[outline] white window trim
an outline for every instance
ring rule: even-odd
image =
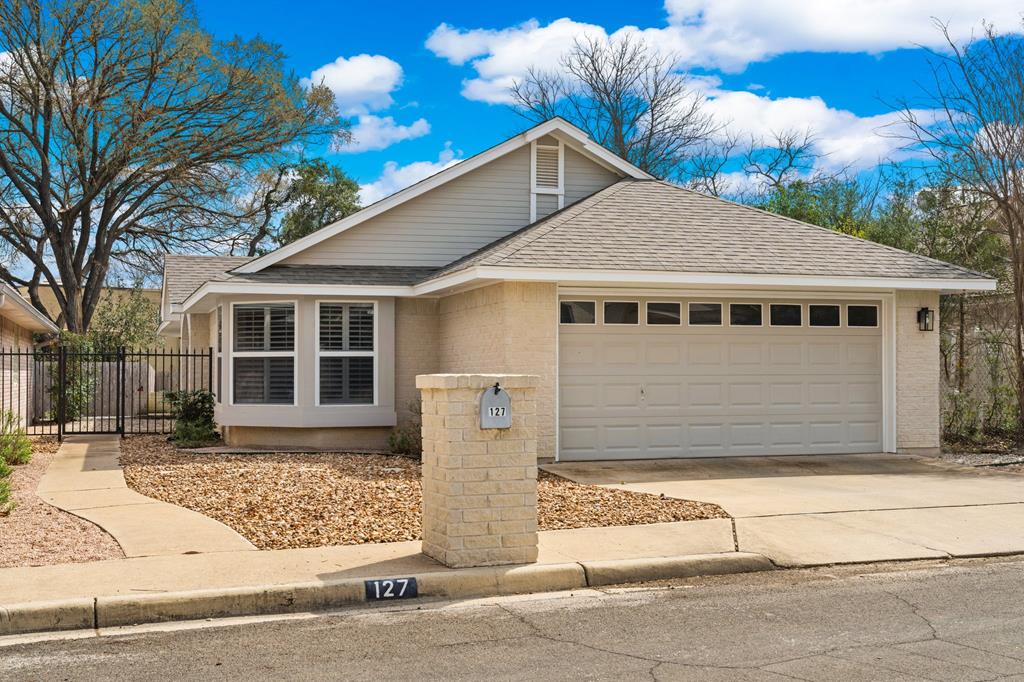
[[[637,299],[630,300],[614,299],[609,299],[601,301],[601,318],[603,326],[630,327],[638,327],[642,325],[641,316],[641,302]],[[618,303],[635,304],[637,307],[637,323],[610,323],[605,320],[605,306],[610,303]]]
[[[800,329],[807,326],[807,312],[806,307],[803,303],[794,302],[777,301],[768,303],[768,325],[770,328],[789,329]],[[778,325],[771,323],[771,310],[772,306],[796,306],[800,308],[800,325]]]
[[[725,322],[725,315],[726,311],[725,304],[719,301],[689,301],[687,304],[687,310],[686,325],[689,327],[723,327]],[[694,324],[690,322],[691,307],[694,305],[718,305],[720,310],[720,321],[716,324],[700,323]]]
[[[379,386],[380,376],[379,331],[380,319],[378,301],[374,300],[342,299],[316,299],[314,308],[315,312],[314,327],[314,406],[318,408],[335,409],[345,409],[375,407],[380,405],[380,395]],[[374,373],[373,390],[373,400],[369,403],[332,404],[320,404],[320,357],[374,357],[373,369]],[[373,351],[323,351],[320,347],[320,310],[323,303],[330,304],[368,304],[372,306],[373,312]]]
[[[215,323],[216,327],[215,331],[216,345],[216,369],[217,373],[216,382],[216,404],[224,404],[224,388],[223,373],[224,369],[223,356],[224,339],[226,335],[226,331],[222,304],[218,304],[215,310]]]
[[[644,326],[659,327],[657,328],[668,327],[679,327],[683,326],[683,306],[681,301],[650,300],[646,300],[643,307],[644,313]],[[677,306],[679,310],[679,319],[677,323],[653,324],[649,321],[649,315],[650,311],[649,306],[652,304],[669,304]]]
[[[530,146],[530,223],[537,221],[537,194],[556,195],[558,199],[558,209],[564,208],[565,183],[564,163],[565,153],[565,144],[559,139],[555,145],[538,144],[538,140],[532,140]],[[559,182],[558,187],[554,188],[537,186],[537,146],[558,148],[558,172]]]
[[[731,328],[752,328],[756,329],[765,327],[765,305],[763,302],[751,301],[731,301],[727,304],[728,308],[728,326]],[[738,324],[733,324],[731,317],[731,309],[733,305],[755,305],[759,306],[761,314],[761,323],[756,325]]]
[[[234,357],[293,357],[293,401],[290,405],[294,407],[299,405],[298,361],[299,333],[299,306],[297,300],[261,300],[259,301],[232,301],[229,305],[229,315],[228,324],[224,327],[231,332],[226,335],[227,342],[228,364],[227,372],[228,378],[228,400],[226,404],[232,407],[242,407],[246,408],[257,407],[285,407],[289,404],[279,403],[236,403],[233,390],[234,378]],[[293,306],[294,339],[292,351],[235,351],[233,346],[234,332],[234,309],[238,306],[276,305],[289,304]]]
[[[851,304],[844,304],[844,311],[845,315],[844,319],[846,328],[851,329],[875,329],[879,328],[881,321],[881,312],[877,304],[864,303],[864,304],[857,303]],[[876,323],[873,325],[849,325],[849,309],[851,306],[856,307],[871,307],[876,309]]]
[[[826,329],[839,329],[845,327],[843,317],[844,307],[842,304],[834,303],[807,303],[807,328]],[[839,312],[839,325],[816,325],[811,322],[810,310],[812,306],[822,306],[838,308]]]
[[[559,299],[557,309],[557,317],[559,325],[574,326],[596,326],[598,323],[598,308],[596,299],[566,298],[568,299]],[[585,322],[561,322],[561,303],[590,303],[594,305],[594,321],[589,323]]]

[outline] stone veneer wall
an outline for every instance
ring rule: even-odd
[[[896,403],[897,449],[902,451],[936,452],[941,444],[940,389],[940,370],[939,293],[935,291],[901,291],[896,293]],[[931,308],[935,313],[934,332],[923,332],[918,329],[917,312],[922,307]]]
[[[530,374],[539,376],[537,388],[537,421],[538,453],[540,457],[555,457],[557,361],[557,286],[552,283],[505,282],[445,297],[439,300],[439,331],[437,340],[440,372]]]

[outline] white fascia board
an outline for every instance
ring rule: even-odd
[[[388,210],[463,175],[552,132],[562,133],[578,141],[583,150],[617,169],[629,177],[651,179],[650,175],[593,142],[583,131],[564,120],[558,118],[549,120],[511,138],[483,152],[458,163],[334,223],[326,226],[309,235],[232,270],[239,273],[254,273],[283,260],[383,213]]]
[[[413,287],[400,285],[384,286],[358,285],[261,283],[207,282],[201,286],[181,304],[182,312],[203,312],[197,309],[205,299],[213,296],[230,295],[276,295],[359,296],[375,298],[388,297],[410,297],[415,295]]]
[[[45,315],[39,311],[28,301],[23,298],[17,290],[5,283],[0,282],[0,315],[3,315],[4,309],[11,312],[11,316],[16,314],[23,326],[31,331],[46,333],[58,333],[61,329]]]
[[[856,277],[834,277],[811,275],[760,275],[756,274],[605,270],[564,270],[478,266],[414,286],[417,295],[427,294],[455,286],[459,286],[476,279],[531,281],[545,281],[565,283],[671,285],[754,286],[821,288],[895,289],[961,291],[991,291],[996,289],[996,281],[991,279],[971,279]]]

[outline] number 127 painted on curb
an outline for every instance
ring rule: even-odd
[[[415,577],[399,578],[372,580],[364,580],[365,590],[365,597],[367,601],[401,599],[414,598],[418,596],[418,585]]]

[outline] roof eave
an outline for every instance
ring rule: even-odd
[[[22,327],[34,332],[54,334],[59,333],[60,328],[19,294],[15,289],[4,283],[0,283],[0,316],[10,317]]]
[[[945,292],[976,291],[995,291],[997,280],[985,278],[947,278],[935,277],[913,278],[862,276],[842,276],[685,272],[634,270],[604,270],[515,267],[479,265],[422,282],[414,287],[416,295],[425,295],[468,284],[478,280],[542,281],[558,283],[595,285],[700,286],[799,288],[816,289],[938,290]]]

